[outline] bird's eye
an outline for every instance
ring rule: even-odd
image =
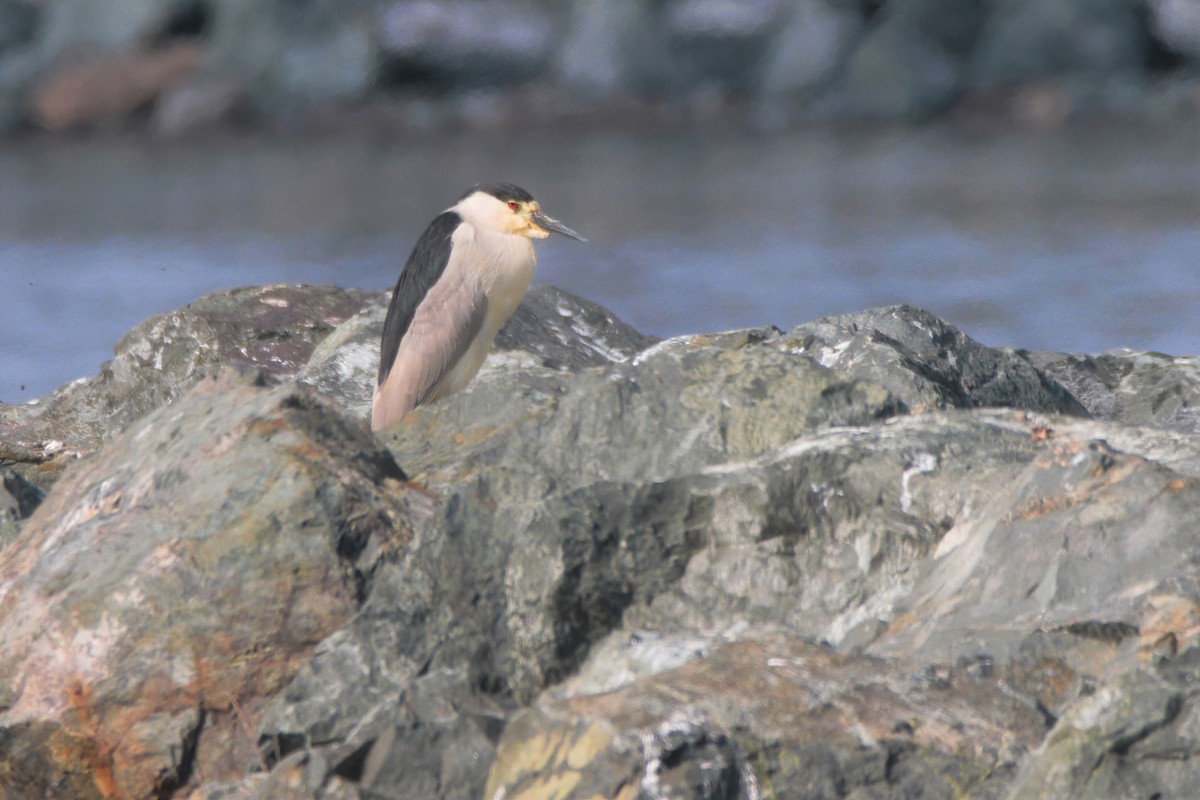
[[[507,204],[511,211],[516,212],[519,210],[520,206],[518,202],[509,200]]]

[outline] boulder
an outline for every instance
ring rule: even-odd
[[[791,4],[790,12],[766,52],[758,94],[760,123],[770,127],[788,123],[797,112],[828,86],[841,69],[863,29],[864,19],[861,10],[849,4],[823,0],[802,0]]]
[[[1119,350],[1093,356],[1056,353],[1027,354],[1029,361],[1069,390],[1095,417],[1137,425],[1145,425],[1192,433],[1200,431],[1200,358],[1193,356],[1170,356],[1159,353]]]
[[[542,73],[550,62],[555,42],[554,16],[548,7],[509,0],[482,2],[475,0],[392,0],[382,4],[378,24],[382,52],[388,63],[389,80],[397,82],[427,81],[460,88],[484,85],[509,85],[521,83]]]
[[[785,5],[777,0],[750,0],[734,3],[723,0],[671,0],[663,5],[661,27],[663,38],[674,63],[676,73],[684,91],[706,90],[712,87],[743,92],[757,88],[761,79],[764,54],[784,19]]]
[[[0,405],[0,462],[15,462],[26,477],[46,489],[68,463],[112,439],[139,417],[175,399],[216,367],[239,364],[259,369],[271,380],[291,379],[308,360],[316,344],[361,307],[370,293],[339,288],[274,285],[216,292],[178,310],[142,322],[116,344],[114,359],[102,366],[99,376],[73,381],[43,399],[18,405]]]
[[[658,341],[633,329],[601,306],[551,286],[534,286],[498,333],[494,350],[480,371],[485,375],[506,370],[516,365],[537,365],[549,371],[570,372],[589,367],[624,361]],[[314,349],[311,357],[295,379],[313,386],[320,392],[343,403],[354,417],[368,418],[378,370],[380,344],[390,293],[381,293],[370,298],[359,313],[340,326]]]
[[[1148,0],[1152,16],[1153,30],[1158,40],[1164,43],[1170,50],[1187,58],[1193,62],[1200,61],[1200,0]]]
[[[985,347],[928,312],[908,306],[896,306],[824,318],[795,327],[775,345],[813,358],[820,364],[885,386],[911,409],[996,406],[1086,416],[1087,409],[1061,385],[1033,366],[1023,354]]]
[[[47,64],[74,53],[118,53],[136,50],[167,29],[173,19],[185,11],[191,0],[120,0],[101,6],[87,0],[50,0],[49,2],[25,3],[40,8],[41,14],[38,24],[35,45]]]
[[[32,115],[35,123],[47,129],[59,131],[80,126],[113,123],[148,105],[163,93],[181,84],[200,64],[203,52],[199,46],[183,42],[155,51],[98,56],[66,63],[41,80],[32,97]]]
[[[586,100],[645,90],[658,84],[668,67],[667,59],[658,44],[658,22],[654,4],[649,0],[631,0],[615,3],[598,0],[572,2],[561,45],[556,49],[553,71],[566,96]]]
[[[0,0],[0,57],[3,57],[6,52],[23,48],[34,40],[42,10],[36,5],[25,0]]]
[[[599,797],[1016,797],[1182,796],[1194,781],[1200,583],[1193,535],[1200,512],[1200,444],[1189,416],[1192,362],[1138,353],[1085,357],[986,348],[926,311],[899,306],[825,318],[785,331],[767,327],[654,341],[588,302],[546,286],[529,293],[472,385],[371,438],[365,426],[387,293],[358,293],[336,329],[331,314],[308,311],[289,321],[322,319],[297,356],[260,380],[199,376],[220,363],[251,360],[245,334],[222,350],[189,333],[180,352],[139,378],[162,398],[154,411],[67,472],[30,516],[9,487],[12,540],[0,553],[0,743],[0,778],[32,793],[218,800]],[[246,291],[237,319],[281,287]],[[146,354],[176,352],[155,342],[177,326],[144,334]]]
[[[17,538],[24,521],[29,517],[41,502],[45,494],[36,486],[9,470],[0,470],[0,551],[11,541]]]
[[[377,81],[381,64],[379,45],[370,13],[360,4],[348,4],[327,0],[296,3],[285,0],[214,0],[210,51],[205,68],[213,79],[232,81],[244,91],[253,105],[269,113],[285,116],[294,115],[300,109],[331,102],[362,98]]]
[[[972,89],[985,89],[1029,82],[1053,76],[1069,76],[1091,86],[1115,79],[1129,79],[1140,74],[1147,59],[1150,43],[1147,15],[1141,4],[1118,0],[997,0],[991,4],[983,31],[971,61],[969,80]]]
[[[984,18],[986,0],[907,0],[886,4],[849,57],[837,84],[834,104],[838,110],[851,116],[881,119],[924,119],[946,111],[965,91],[969,55],[974,47]]]
[[[343,626],[358,608],[367,580],[376,566],[403,551],[421,519],[423,496],[405,488],[402,473],[361,424],[350,421],[307,389],[288,384],[268,391],[258,377],[227,373],[203,381],[174,404],[154,412],[66,474],[26,524],[18,539],[0,552],[0,751],[4,753],[0,792],[9,797],[140,798],[168,797],[201,775],[207,780],[238,776],[259,757],[249,736],[264,702],[288,684],[318,643]]]
[[[1039,714],[992,683],[963,671],[942,682],[925,682],[899,665],[839,654],[812,642],[777,635],[745,637],[712,650],[703,658],[635,681],[614,692],[543,703],[514,717],[503,737],[482,798],[587,797],[619,799],[653,797],[741,800],[763,797],[830,798],[847,797],[997,798],[1012,778],[1017,761],[1041,740],[1045,728]]]

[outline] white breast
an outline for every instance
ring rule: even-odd
[[[487,313],[481,328],[464,355],[448,376],[442,391],[438,392],[439,397],[458,391],[465,387],[483,364],[499,330],[516,309],[529,287],[536,267],[536,255],[531,241],[523,236],[479,230],[470,224],[463,224],[453,235],[454,257],[448,268],[464,270],[463,280],[474,282],[483,291],[488,301]]]

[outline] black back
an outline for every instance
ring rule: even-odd
[[[452,246],[451,237],[462,221],[461,215],[449,209],[436,217],[419,238],[398,279],[385,320],[377,385],[384,383],[396,357],[400,343],[411,324],[417,308],[444,271],[449,261]]]

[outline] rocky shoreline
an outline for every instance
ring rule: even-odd
[[[771,327],[654,341],[595,305],[547,286],[533,291],[501,334],[485,368],[468,391],[423,410],[376,440],[364,427],[386,294],[307,286],[267,286],[224,291],[137,326],[96,377],[74,382],[36,403],[0,408],[0,792],[10,798],[359,798],[999,798],[1187,797],[1200,778],[1200,576],[1196,532],[1200,516],[1199,362],[1194,358],[1123,352],[1085,356],[990,349],[922,310],[898,306],[817,320],[785,331]]]
[[[375,0],[294,4],[269,0],[113,0],[102,9],[82,0],[1,0],[0,5],[0,132],[33,128],[55,131],[133,126],[171,137],[253,121],[290,127],[362,120],[403,132],[431,132],[453,127],[524,129],[532,125],[582,122],[594,127],[636,120],[661,125],[719,124],[770,130],[828,121],[908,121],[953,116],[1052,128],[1078,119],[1113,118],[1193,125],[1200,110],[1200,7],[1192,0],[763,0],[735,3],[714,0],[554,3],[543,0]]]

